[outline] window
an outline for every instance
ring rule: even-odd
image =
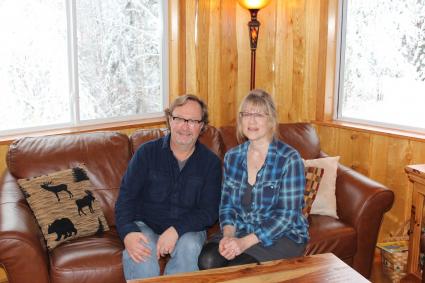
[[[425,117],[424,113],[425,101],[425,1],[417,0],[342,0],[341,49],[337,118],[341,120],[370,123],[404,129],[416,129],[425,130]]]
[[[167,90],[166,67],[166,1],[156,0],[93,0],[89,1],[77,0],[0,0],[0,37],[2,42],[0,49],[0,135],[26,131],[136,119],[162,115]]]

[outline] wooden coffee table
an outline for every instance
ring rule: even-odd
[[[126,281],[130,283],[163,282],[181,283],[186,282],[194,283],[215,282],[238,283],[246,283],[259,282],[263,283],[282,282],[305,282],[309,283],[320,282],[339,282],[346,283],[351,282],[355,283],[370,282],[360,274],[334,255],[330,253],[326,253],[287,260],[281,260],[271,261],[259,264],[251,264],[186,273],[182,273],[177,275],[162,276],[144,279]]]

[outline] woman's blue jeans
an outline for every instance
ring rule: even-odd
[[[198,257],[206,239],[206,231],[201,231],[199,232],[188,232],[184,234],[178,239],[175,247],[165,268],[164,273],[166,275],[184,272],[198,271]],[[160,235],[157,234],[143,222],[137,220],[136,224],[142,233],[147,237],[149,241],[148,245],[151,250],[151,256],[145,261],[138,263],[133,261],[126,250],[123,251],[123,266],[125,278],[127,280],[159,276],[160,274],[160,270],[157,257],[156,256],[156,245]]]

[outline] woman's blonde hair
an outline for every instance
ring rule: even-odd
[[[268,121],[270,125],[271,131],[271,135],[274,137],[278,137],[278,133],[277,131],[278,125],[276,109],[275,105],[272,98],[266,91],[260,89],[256,89],[250,91],[247,96],[243,99],[239,107],[239,111],[237,117],[237,132],[236,134],[238,142],[241,143],[247,140],[246,136],[244,135],[242,127],[242,123],[241,112],[245,109],[247,105],[252,105],[252,106],[261,108],[267,116]]]

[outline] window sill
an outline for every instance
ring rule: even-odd
[[[416,141],[425,142],[425,132],[418,132],[403,130],[394,129],[377,126],[368,125],[357,123],[334,120],[330,121],[312,121],[312,123],[321,126],[325,126],[337,128],[347,129],[361,132],[365,132],[375,134],[404,139],[414,140]]]
[[[52,130],[46,130],[33,132],[23,133],[15,135],[8,135],[0,137],[0,145],[7,145],[11,143],[16,139],[28,136],[34,137],[41,136],[63,134],[70,134],[86,132],[99,131],[106,130],[104,131],[120,130],[130,128],[147,127],[152,126],[161,125],[165,123],[165,117],[157,117],[159,118],[154,118],[139,120],[134,120],[122,122],[116,122],[106,123],[94,125],[89,125],[74,127],[70,127]]]

